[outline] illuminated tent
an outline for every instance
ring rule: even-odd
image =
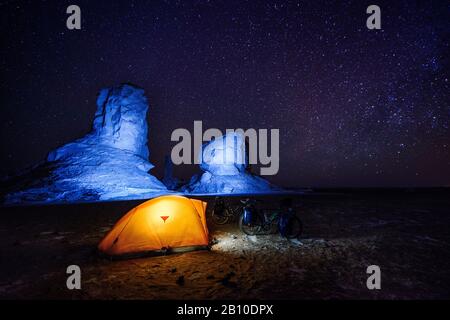
[[[110,255],[130,255],[154,252],[164,252],[170,251],[179,252],[208,247],[208,232],[205,215],[206,203],[201,201],[180,196],[168,195],[152,199],[134,208],[119,220],[112,229],[98,245],[100,252]]]

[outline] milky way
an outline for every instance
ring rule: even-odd
[[[48,151],[87,132],[95,110],[95,97],[100,88],[124,82],[134,83],[144,88],[149,99],[149,143],[156,176],[161,176],[164,158],[174,144],[169,137],[175,128],[193,129],[193,120],[202,120],[205,128],[280,128],[280,173],[268,179],[283,186],[425,186],[450,185],[450,119],[449,74],[450,7],[448,1],[425,1],[421,4],[410,1],[348,1],[228,1],[75,1],[82,11],[82,30],[66,29],[66,9],[70,1],[8,1],[0,6],[2,36],[1,69],[1,174],[10,173],[42,160]],[[382,30],[368,30],[366,8],[373,2],[381,7]],[[176,167],[175,174],[187,178],[197,169],[193,166]]]

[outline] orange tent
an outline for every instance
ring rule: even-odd
[[[205,215],[206,203],[201,201],[180,196],[168,195],[152,199],[134,208],[119,220],[112,229],[98,245],[98,249],[102,252],[108,255],[116,255],[133,254],[154,251],[158,252],[175,251],[185,251],[208,246],[208,232]]]

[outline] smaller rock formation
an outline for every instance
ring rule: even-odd
[[[164,175],[162,181],[165,186],[170,190],[174,190],[178,188],[180,183],[178,179],[173,176],[173,163],[170,156],[166,154],[165,158]]]
[[[188,184],[182,187],[181,191],[192,194],[243,194],[266,193],[272,193],[282,191],[282,189],[271,184],[262,178],[251,174],[248,170],[248,158],[246,152],[245,141],[243,136],[237,133],[229,133],[204,145],[201,152],[201,162],[200,167],[204,173],[200,175],[193,176]]]

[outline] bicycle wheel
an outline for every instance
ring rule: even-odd
[[[229,222],[236,222],[243,211],[241,207],[237,206],[233,207],[228,208],[229,220]]]
[[[215,211],[215,210],[212,211],[211,216],[213,223],[217,224],[218,225],[223,225],[229,222],[229,214],[227,209],[224,210],[220,214],[216,212]]]
[[[255,235],[259,234],[260,231],[262,226],[262,222],[259,216],[260,215],[255,214],[252,218],[252,219],[251,223],[244,223],[244,214],[239,215],[239,227],[242,232],[248,235]]]
[[[303,225],[301,221],[298,217],[294,216],[292,217],[291,217],[287,226],[286,227],[286,238],[291,239],[297,238],[302,234],[303,230]]]

